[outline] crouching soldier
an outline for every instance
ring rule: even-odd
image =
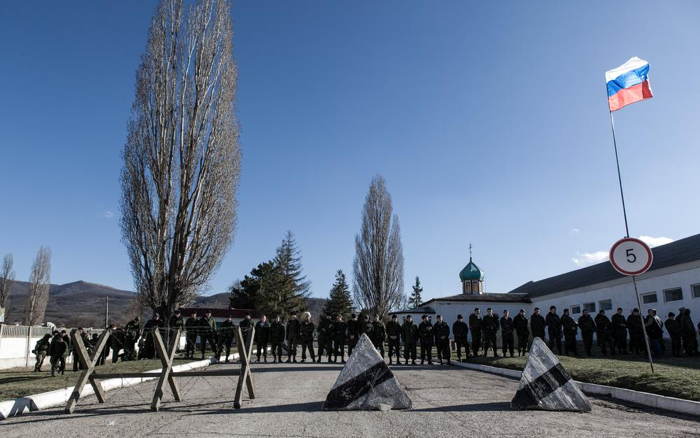
[[[392,315],[391,320],[387,323],[386,327],[386,331],[388,336],[388,344],[389,364],[392,364],[392,358],[395,354],[396,358],[396,364],[400,364],[400,354],[401,332],[401,327],[397,320],[397,315]]]
[[[48,352],[50,347],[51,335],[47,333],[40,339],[36,342],[34,350],[32,351],[36,356],[36,363],[34,368],[34,372],[41,372],[41,368]]]

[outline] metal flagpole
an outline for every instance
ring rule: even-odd
[[[618,150],[616,140],[614,122],[612,111],[609,111],[616,163],[620,193],[624,219],[626,234],[626,238],[630,237],[626,206],[621,175]],[[647,335],[643,313],[636,280],[636,276],[632,276],[632,280],[640,314],[641,324],[647,352],[649,364],[650,364],[651,372],[654,373],[653,361],[652,358],[649,341]]]

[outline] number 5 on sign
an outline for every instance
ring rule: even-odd
[[[651,267],[653,260],[653,253],[647,244],[640,240],[635,238],[624,238],[619,240],[611,247],[609,255],[610,261],[615,270],[624,275],[629,276],[639,275],[645,272]]]

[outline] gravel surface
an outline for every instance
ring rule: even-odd
[[[340,370],[340,364],[253,364],[257,399],[244,401],[241,411],[232,410],[232,402],[236,377],[178,378],[184,402],[174,403],[167,388],[160,413],[151,412],[149,408],[154,382],[108,392],[107,403],[100,405],[93,396],[81,400],[74,415],[64,415],[61,408],[38,412],[22,417],[11,418],[0,422],[0,436],[4,438],[34,436],[68,437],[195,436],[346,437],[521,436],[571,437],[594,436],[700,436],[700,423],[690,417],[676,416],[620,404],[605,399],[592,399],[593,411],[587,414],[535,411],[512,411],[508,405],[518,386],[517,380],[455,367],[397,367],[393,369],[401,385],[413,400],[413,409],[409,411],[323,412],[321,407]]]

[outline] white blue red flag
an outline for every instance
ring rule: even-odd
[[[609,105],[610,111],[616,111],[630,104],[638,102],[653,97],[648,78],[649,68],[649,63],[637,57],[632,57],[626,63],[605,73]]]

